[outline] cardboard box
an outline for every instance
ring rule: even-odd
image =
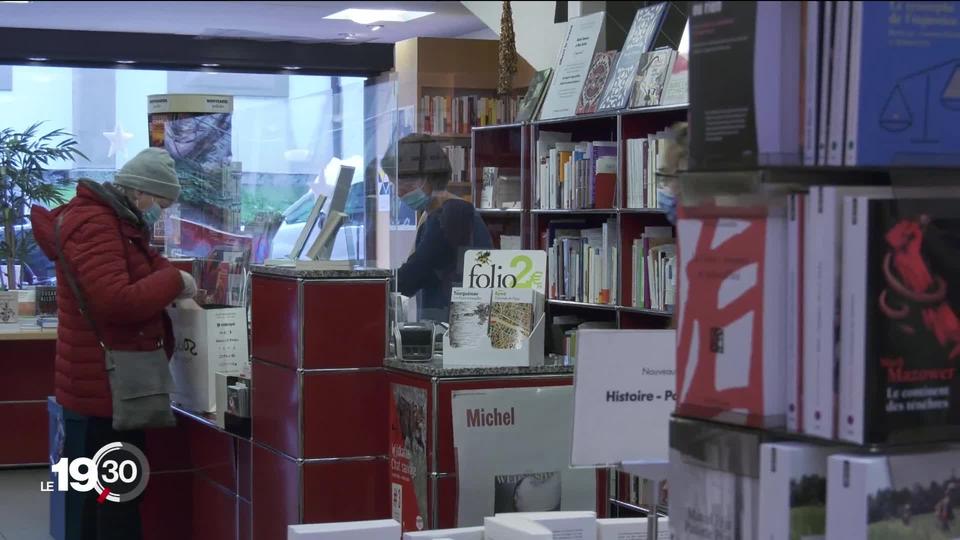
[[[403,540],[484,540],[484,527],[480,526],[476,527],[468,527],[452,529],[445,529],[404,533]]]
[[[216,373],[220,372],[228,374],[243,373],[249,361],[249,351],[246,312],[245,308],[223,307],[201,307],[191,301],[167,309],[173,323],[176,345],[171,367],[175,388],[171,396],[174,401],[189,409],[200,412],[214,412],[216,408]]]
[[[597,519],[598,540],[648,540],[648,518],[612,518],[610,519]],[[657,540],[670,540],[671,537],[669,525],[669,518],[663,517],[658,520]]]
[[[400,523],[390,519],[388,520],[378,520],[314,524],[288,525],[287,540],[398,540],[401,535]]]
[[[524,518],[542,525],[551,531],[555,538],[561,538],[565,540],[597,540],[597,520],[596,513],[592,511],[556,511],[554,512],[533,512],[499,513],[495,515],[499,516]]]

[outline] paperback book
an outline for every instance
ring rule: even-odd
[[[684,29],[680,44],[672,62],[670,70],[666,80],[661,98],[661,105],[676,105],[689,103],[689,34],[690,26],[688,22]]]
[[[630,30],[617,61],[616,66],[606,85],[599,106],[600,111],[618,110],[627,106],[642,57],[650,48],[659,31],[669,5],[665,2],[641,8],[637,10]]]
[[[831,451],[829,447],[795,443],[766,443],[761,446],[759,524],[759,536],[763,539],[804,539],[823,538],[826,530],[827,496],[827,460]]]
[[[667,76],[672,68],[677,52],[667,47],[646,53],[641,58],[640,67],[635,79],[630,102],[630,108],[647,107],[660,105],[662,95]]]
[[[451,346],[461,348],[477,348],[488,339],[487,330],[491,307],[491,289],[469,288],[456,287],[452,289],[449,320],[450,324],[449,335]]]
[[[804,235],[807,209],[807,193],[796,193],[788,195],[787,254],[787,283],[786,316],[787,325],[785,337],[786,341],[787,429],[796,432],[802,431],[803,369],[803,341],[802,337],[804,316],[804,276],[805,252],[808,248],[806,242],[814,242],[808,249],[816,249],[817,238],[808,238]]]
[[[607,51],[595,53],[589,71],[580,96],[576,110],[576,115],[588,114],[596,112],[605,86],[615,63],[618,53],[617,51]]]
[[[497,349],[521,349],[524,341],[528,339],[539,316],[539,305],[543,303],[536,298],[537,293],[532,289],[516,289],[493,289],[488,330],[491,346]]]
[[[517,122],[526,122],[536,119],[545,94],[550,82],[553,69],[547,68],[536,72],[529,83],[527,91],[518,106],[518,110],[516,118]]]

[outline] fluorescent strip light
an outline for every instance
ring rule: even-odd
[[[349,20],[359,24],[369,25],[382,22],[406,22],[433,14],[435,12],[398,10],[392,9],[375,9],[350,8],[322,17],[326,19]]]
[[[28,57],[27,60],[34,62],[44,62],[49,60],[49,58],[45,57]]]
[[[119,64],[129,65],[130,64],[134,64],[137,62],[133,60],[116,60],[115,62]]]

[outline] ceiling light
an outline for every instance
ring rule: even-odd
[[[302,68],[299,66],[282,66],[282,69],[286,70],[290,70],[294,71],[299,70]]]
[[[375,32],[380,30],[385,26],[381,25],[373,25],[369,27],[370,31]]]
[[[30,1],[26,0],[2,0],[4,1],[0,1],[0,3],[9,4],[26,4],[31,3]]]
[[[121,64],[127,65],[136,63],[136,61],[132,60],[116,60],[116,63]]]
[[[210,68],[220,67],[220,64],[218,63],[203,63],[202,62],[201,67]]]
[[[50,60],[46,57],[28,57],[27,60],[34,62],[44,62],[48,60]]]
[[[406,22],[432,14],[435,12],[398,10],[392,9],[373,9],[349,8],[324,17],[324,19],[331,19],[350,20],[359,24],[369,25],[381,22]]]

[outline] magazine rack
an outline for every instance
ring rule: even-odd
[[[488,339],[481,347],[465,348],[455,348],[451,346],[449,338],[449,330],[443,335],[443,364],[444,368],[453,367],[491,367],[538,366],[543,365],[544,351],[545,315],[541,314],[532,332],[519,349],[498,349],[491,346]]]

